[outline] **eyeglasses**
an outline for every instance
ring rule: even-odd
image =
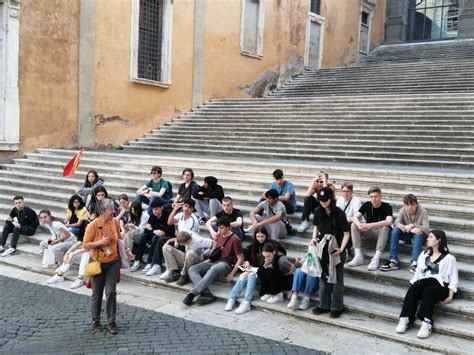
[[[324,182],[321,180],[318,180],[315,182],[320,184]]]
[[[150,172],[150,174],[155,175],[159,173],[155,171],[151,171],[153,172]]]

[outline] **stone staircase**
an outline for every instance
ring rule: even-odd
[[[88,169],[98,170],[111,196],[115,197],[124,192],[132,196],[148,177],[150,165],[160,165],[176,191],[184,167],[194,168],[196,181],[202,183],[204,176],[214,175],[245,215],[245,224],[249,222],[248,213],[262,192],[269,187],[274,169],[281,168],[294,184],[300,204],[308,184],[317,169],[327,171],[336,187],[346,180],[355,184],[355,195],[365,200],[368,188],[377,184],[382,188],[384,201],[391,203],[396,214],[401,206],[401,197],[408,193],[415,193],[430,215],[431,227],[446,230],[450,249],[459,262],[460,287],[453,304],[437,306],[434,334],[427,340],[417,339],[415,330],[399,336],[394,332],[402,302],[411,275],[408,271],[410,247],[401,245],[401,270],[386,273],[368,271],[366,267],[375,245],[365,242],[366,266],[345,269],[345,305],[348,311],[338,320],[305,312],[288,310],[286,304],[272,305],[256,301],[254,306],[273,312],[280,312],[314,322],[321,322],[437,352],[466,353],[474,348],[474,220],[474,117],[474,73],[472,69],[474,40],[425,45],[385,46],[375,51],[363,62],[348,68],[307,71],[268,97],[256,99],[215,99],[135,141],[126,143],[123,151],[86,151],[75,177],[61,177],[62,167],[76,152],[72,150],[39,149],[0,167],[0,220],[4,219],[11,208],[13,194],[25,195],[27,204],[37,210],[48,207],[56,217],[64,218],[68,199],[83,182]],[[22,239],[17,256],[0,258],[0,262],[41,273],[52,273],[41,268],[37,245],[44,234]],[[311,233],[294,233],[284,243],[291,257],[304,256]],[[137,282],[154,288],[177,287],[137,273],[124,273],[126,282]],[[228,297],[230,286],[219,283],[213,289],[222,300]],[[300,221],[300,212],[290,217],[296,228]],[[216,303],[216,307],[224,307],[224,303]]]
[[[293,162],[273,160],[255,160],[231,158],[192,157],[186,156],[129,152],[86,151],[75,177],[61,177],[62,168],[75,152],[71,150],[40,149],[36,152],[2,166],[0,173],[0,219],[4,219],[11,207],[11,196],[18,193],[25,195],[27,204],[37,210],[46,207],[50,208],[55,216],[63,218],[68,198],[83,182],[83,178],[89,169],[96,169],[105,180],[105,185],[112,196],[116,197],[124,191],[133,197],[134,191],[146,180],[150,165],[160,164],[164,171],[164,177],[172,182],[175,189],[180,182],[180,174],[184,167],[193,167],[198,183],[207,175],[216,175],[228,195],[235,199],[237,207],[243,210],[248,224],[247,212],[254,206],[260,193],[268,188],[272,171],[278,167],[282,168],[287,178],[294,182],[299,202],[316,169],[323,169],[329,173],[331,181],[338,185],[344,181],[355,182],[355,194],[364,200],[368,187],[374,184],[382,185],[384,200],[390,202],[396,212],[401,206],[401,196],[413,191],[430,213],[433,228],[442,228],[447,231],[451,250],[458,258],[461,281],[458,294],[452,304],[438,307],[436,322],[436,331],[428,341],[417,339],[414,331],[402,336],[396,335],[394,330],[404,294],[411,276],[408,270],[410,249],[401,245],[401,270],[388,273],[367,271],[366,265],[356,268],[346,268],[345,283],[345,302],[348,312],[337,321],[321,316],[314,316],[309,312],[287,310],[286,304],[272,305],[256,301],[254,306],[274,312],[281,312],[311,321],[326,322],[372,335],[438,351],[460,352],[473,345],[474,335],[471,324],[474,319],[474,240],[472,236],[474,225],[471,217],[474,213],[474,176],[464,172],[438,169],[437,173],[427,169],[374,167],[351,164],[339,164],[327,163],[316,166],[310,162]],[[0,262],[42,273],[52,273],[41,268],[38,244],[46,235],[40,234],[23,240],[19,245],[19,254],[9,258],[0,258]],[[291,257],[304,256],[310,236],[309,232],[303,234],[295,233],[283,241]],[[157,277],[147,277],[137,273],[124,273],[126,282],[137,282],[154,287],[177,287],[160,282]],[[229,286],[221,283],[214,288],[222,301],[228,297]],[[367,242],[365,249],[369,258],[374,246]],[[295,225],[299,225],[300,213],[290,217]],[[225,303],[216,303],[216,307],[223,307]]]

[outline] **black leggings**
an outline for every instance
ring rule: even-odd
[[[433,317],[432,318],[434,307],[438,302],[446,299],[449,295],[449,289],[446,284],[443,286],[434,278],[428,278],[424,279],[420,279],[410,286],[405,297],[400,317],[408,317],[410,323],[414,322],[417,315],[420,320],[428,319],[432,321]],[[422,301],[417,313],[418,302]]]

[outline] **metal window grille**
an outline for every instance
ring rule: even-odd
[[[320,13],[320,9],[321,1],[319,0],[311,0],[310,11],[314,13],[319,15]]]
[[[139,17],[138,53],[137,64],[137,72],[138,78],[156,81],[161,81],[162,44],[163,26],[163,0],[140,0]]]

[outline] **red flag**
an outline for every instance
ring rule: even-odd
[[[68,176],[74,175],[74,173],[78,166],[79,166],[80,160],[81,155],[83,154],[84,148],[81,148],[79,152],[75,154],[73,158],[66,164],[63,170],[63,177]]]

